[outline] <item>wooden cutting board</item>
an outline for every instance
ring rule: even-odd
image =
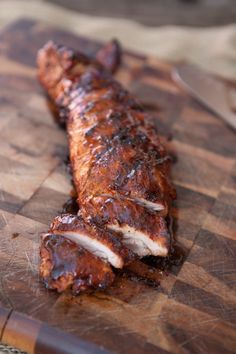
[[[177,157],[171,173],[179,195],[173,210],[175,225],[175,234],[185,251],[186,258],[183,264],[174,266],[169,274],[164,274],[159,287],[155,286],[159,271],[145,264],[137,272],[137,267],[118,275],[113,286],[104,292],[74,297],[69,293],[59,295],[44,288],[38,277],[38,253],[40,233],[46,230],[52,218],[59,213],[71,190],[70,177],[63,161],[67,155],[66,134],[54,123],[42,90],[36,79],[35,59],[37,50],[48,40],[52,39],[91,54],[99,48],[99,44],[83,38],[27,20],[22,20],[13,24],[0,35],[0,226],[0,305],[30,316],[116,353],[236,353],[236,299],[235,295],[236,269],[236,136],[224,123],[177,87],[170,77],[171,65],[153,58],[126,52],[123,57],[123,64],[117,75],[117,79],[136,95],[151,113],[163,140],[172,154]],[[144,272],[150,281],[141,278]]]

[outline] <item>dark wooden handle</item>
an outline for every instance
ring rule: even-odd
[[[45,324],[42,322],[33,319],[20,313],[0,307],[0,341],[8,345],[14,346],[31,354],[93,354],[110,353],[103,348],[84,341],[68,333],[64,332]]]

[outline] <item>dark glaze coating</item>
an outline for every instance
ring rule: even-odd
[[[77,201],[77,196],[71,196],[64,204],[62,209],[62,213],[64,214],[68,213],[73,215],[77,215],[78,211],[79,211],[79,207]]]
[[[118,53],[111,44],[98,53],[97,60],[92,60],[83,55],[65,47],[50,42],[38,53],[39,79],[57,108],[61,121],[66,123],[69,143],[70,159],[74,185],[77,193],[80,212],[84,220],[105,229],[106,225],[110,224],[127,225],[144,234],[162,247],[162,256],[167,254],[170,247],[170,235],[167,229],[165,218],[168,214],[171,202],[175,197],[175,191],[169,180],[169,173],[170,159],[160,142],[155,128],[151,123],[139,102],[130,94],[111,76],[110,72],[115,68],[114,53]],[[119,234],[109,234],[109,247],[117,247],[117,243],[120,238]],[[65,230],[72,226],[61,219],[56,228]],[[150,210],[154,203],[161,211]],[[96,237],[104,240],[96,228]],[[116,243],[110,242],[111,236],[118,239]],[[152,204],[147,207],[147,202]]]
[[[168,206],[175,196],[175,192],[169,181],[168,174],[170,160],[160,142],[155,129],[148,121],[138,102],[109,75],[98,62],[89,60],[80,54],[71,55],[72,51],[49,42],[39,53],[38,59],[40,80],[50,95],[62,110],[67,110],[67,128],[69,139],[71,161],[75,186],[78,192],[78,200],[85,214],[87,199],[93,195],[108,194],[114,196],[127,196],[131,198],[141,198],[162,204],[168,214]],[[55,67],[58,74],[55,74]]]
[[[165,218],[154,212],[149,211],[141,205],[135,204],[131,201],[122,199],[115,199],[111,197],[94,197],[96,198],[91,198],[87,205],[87,213],[94,216],[90,216],[91,220],[97,224],[106,225],[107,223],[116,224],[116,223],[123,227],[129,219],[129,226],[137,230],[142,232],[146,235],[152,240],[157,242],[164,247],[168,251],[170,247],[171,241],[166,223]]]
[[[105,227],[102,228],[94,223],[85,222],[81,215],[76,216],[69,214],[64,214],[56,217],[51,224],[49,232],[57,234],[65,234],[70,231],[79,233],[88,236],[91,240],[95,240],[102,244],[106,246],[121,258],[123,265],[128,263],[135,259],[134,254],[126,247],[125,247],[121,241],[123,236],[120,233],[109,230]]]
[[[78,294],[85,291],[104,288],[111,285],[114,279],[114,275],[110,266],[75,243],[67,239],[60,235],[52,234],[45,234],[42,238],[40,253],[41,259],[40,274],[47,288],[52,289],[56,289],[59,293],[71,287],[73,294]]]

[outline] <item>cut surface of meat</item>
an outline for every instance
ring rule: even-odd
[[[126,264],[135,259],[134,255],[122,242],[122,234],[108,229],[105,227],[102,228],[92,223],[85,222],[81,215],[76,216],[68,214],[64,214],[64,215],[56,217],[51,224],[50,232],[62,235],[88,250],[95,255],[108,262],[116,268],[122,268]]]
[[[117,232],[121,232],[123,236],[123,240],[124,244],[128,247],[136,254],[141,257],[149,255],[160,256],[167,256],[169,248],[165,243],[165,238],[163,243],[163,245],[161,241],[159,236],[157,240],[154,240],[147,234],[135,228],[128,225],[121,226],[117,224],[115,225],[109,225],[108,227],[112,230]]]
[[[139,256],[153,255],[166,256],[168,253],[170,246],[170,237],[165,219],[164,217],[157,213],[151,211],[140,205],[129,200],[113,198],[109,196],[92,197],[87,204],[86,212],[84,214],[84,218],[88,215],[95,223],[103,225],[104,224],[111,229],[122,233],[124,244]]]
[[[114,275],[111,268],[108,264],[75,243],[67,239],[60,235],[47,233],[49,234],[43,234],[40,252],[41,259],[40,274],[44,282],[49,289],[56,289],[59,293],[69,288],[76,294],[84,291],[104,288],[110,285],[114,279]]]
[[[159,203],[155,203],[147,200],[143,198],[135,198],[133,199],[137,204],[141,204],[139,205],[146,207],[148,209],[155,211],[161,211],[165,209],[165,206],[163,204]]]

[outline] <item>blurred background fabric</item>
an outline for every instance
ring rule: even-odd
[[[106,41],[113,37],[118,38],[124,47],[143,53],[153,55],[171,61],[186,60],[194,63],[207,70],[230,79],[236,79],[236,0],[230,0],[112,0],[108,1],[104,0],[50,0],[44,1],[28,0],[0,0],[0,28],[12,21],[22,17],[36,19],[71,31],[75,33]]]

